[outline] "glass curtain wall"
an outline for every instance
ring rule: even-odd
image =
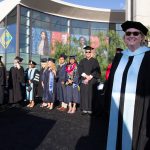
[[[122,32],[119,24],[103,23],[94,22],[71,19],[66,18],[47,14],[34,10],[21,6],[20,13],[20,30],[19,37],[20,39],[19,44],[19,48],[20,56],[24,58],[23,65],[26,69],[28,64],[29,59],[31,59],[37,63],[37,67],[40,68],[40,59],[43,57],[49,57],[55,53],[56,49],[56,43],[58,42],[64,44],[69,44],[69,49],[72,55],[78,52],[82,52],[85,45],[90,45],[96,48],[100,46],[100,42],[98,38],[98,33],[100,32],[106,35],[106,39],[109,43],[109,40],[106,33],[111,29],[116,30],[122,36]],[[13,59],[16,55],[16,8],[7,16],[7,20],[0,23],[0,37],[2,37],[3,33],[7,34],[8,41],[3,44],[1,39],[0,48],[0,54],[3,55],[8,54],[3,58],[7,58],[6,59],[7,68],[8,70],[13,63]],[[5,21],[8,24],[5,27]]]

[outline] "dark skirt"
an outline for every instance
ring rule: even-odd
[[[74,87],[71,85],[72,86],[67,85],[66,88],[66,99],[67,103],[71,102],[76,103],[80,103],[80,94],[78,86]]]

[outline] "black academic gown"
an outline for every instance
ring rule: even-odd
[[[4,88],[6,80],[5,67],[2,67],[1,65],[0,70],[0,104],[3,104],[4,100]]]
[[[37,96],[42,98],[43,96],[43,90],[42,83],[43,73],[44,69],[42,68],[41,67],[39,79],[37,92]]]
[[[90,58],[89,60],[85,58],[80,61],[78,69],[79,69],[80,86],[80,104],[81,104],[80,106],[82,110],[93,111],[94,111],[96,102],[97,88],[97,83],[99,82],[97,82],[100,77],[100,67],[98,61],[94,58]],[[92,75],[94,77],[89,81],[88,85],[83,84],[82,82],[84,79],[85,78],[80,75],[83,73],[84,73],[88,75]]]
[[[66,69],[65,71],[66,67],[66,64],[65,64],[61,66],[59,65],[57,69],[56,76],[56,99],[61,102],[67,102],[66,99],[66,88],[64,84],[61,83],[64,82],[65,83],[66,78],[67,74],[66,76]]]
[[[133,133],[132,146],[132,150],[149,150],[150,148],[150,140],[149,142],[150,134],[150,51],[149,51],[145,53],[145,54],[140,67],[138,76],[137,80],[136,95],[134,113],[133,126],[133,130],[132,135]],[[121,54],[117,54],[114,59],[111,70],[108,82],[108,85],[105,94],[105,99],[106,105],[105,109],[108,108],[108,112],[109,112],[111,104],[111,91],[112,93],[114,75],[118,65],[123,55]],[[121,150],[121,141],[120,143],[121,137],[120,139],[121,133],[121,127],[120,125],[118,128],[117,146],[117,150]],[[118,117],[119,120],[119,124],[121,125],[121,119],[119,119],[120,118],[122,118],[120,114],[120,117]],[[121,107],[121,112],[123,111],[123,105],[121,104],[120,103]],[[124,92],[123,94],[122,92],[121,97],[123,96],[124,98]],[[125,83],[123,80],[123,84],[122,88],[125,84]]]
[[[15,67],[11,67],[9,73],[8,85],[9,93],[9,103],[16,103],[21,101],[24,97],[23,98],[24,92],[23,94],[24,90],[23,84],[25,83],[24,74],[24,70],[22,66],[20,67],[22,68],[18,69]]]

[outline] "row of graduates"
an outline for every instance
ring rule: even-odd
[[[55,69],[55,63],[54,59],[50,58],[49,58],[47,62],[43,59],[44,62],[41,63],[43,69],[41,71],[40,75],[39,90],[37,91],[41,91],[42,88],[44,92],[40,92],[39,96],[43,96],[42,100],[43,100],[41,107],[43,107],[47,106],[50,110],[53,109],[54,101],[57,100],[60,102],[60,107],[56,108],[61,111],[66,111],[68,106],[68,113],[75,113],[77,105],[78,104],[80,104],[80,107],[82,111],[82,114],[91,114],[95,108],[96,107],[97,93],[97,82],[100,77],[100,68],[98,62],[95,58],[92,57],[92,53],[91,52],[92,48],[88,46],[86,47],[85,48],[85,58],[81,60],[79,64],[77,62],[75,56],[70,56],[69,58],[69,62],[67,63],[65,62],[66,58],[67,57],[63,54],[62,53],[59,57],[59,64],[57,68],[57,72]],[[52,78],[53,80],[51,85],[48,85],[51,90],[47,91],[48,87],[46,86],[47,84],[49,74],[49,70],[52,72],[53,76]],[[48,62],[49,68],[46,67]],[[46,98],[48,92],[49,96],[47,97]],[[49,82],[50,83],[50,79]]]
[[[63,54],[61,54],[59,58],[59,64],[56,72],[55,60],[53,58],[49,58],[48,61],[46,58],[42,59],[41,65],[43,66],[41,71],[40,74],[40,80],[38,88],[38,96],[43,98],[42,99],[43,103],[42,102],[41,107],[46,107],[51,110],[54,108],[54,102],[57,100],[65,106],[66,106],[66,108],[67,110],[67,104],[69,107],[68,113],[74,113],[76,110],[76,105],[80,103],[80,99],[79,82],[78,65],[76,61],[75,56],[71,56],[70,55],[68,64],[65,63],[66,56]],[[65,107],[63,107],[64,109],[59,109],[64,112],[65,108]]]
[[[30,103],[26,106],[32,108],[35,104],[36,97],[40,97],[43,102],[40,107],[46,107],[50,110],[54,108],[54,102],[59,101],[61,106],[57,109],[61,111],[66,111],[69,106],[68,113],[75,113],[77,104],[79,104],[83,114],[92,113],[95,103],[97,95],[96,96],[97,88],[97,82],[100,77],[100,68],[97,60],[94,57],[93,59],[91,51],[93,49],[88,45],[85,49],[85,57],[77,64],[75,56],[70,56],[67,64],[66,61],[66,56],[63,54],[60,55],[59,60],[59,64],[56,70],[55,59],[51,58],[46,59],[46,58],[41,59],[41,68],[40,72],[36,67],[36,62],[29,60],[29,67],[25,71],[21,65],[23,59],[18,56],[14,58],[14,66],[10,68],[8,82],[9,99],[9,103],[14,104],[20,102],[24,99]]]

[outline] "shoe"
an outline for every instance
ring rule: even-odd
[[[53,110],[53,107],[48,107],[49,110]]]
[[[42,108],[47,106],[48,105],[43,103],[39,106]]]
[[[92,111],[87,111],[87,112],[90,116],[92,113]]]
[[[58,109],[56,110],[60,110],[62,107],[62,106],[60,106],[56,108]]]
[[[89,111],[83,110],[81,114],[81,115],[85,115],[89,113],[87,112]]]

